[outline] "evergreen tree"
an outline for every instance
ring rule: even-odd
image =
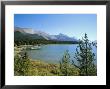
[[[82,39],[83,40],[80,40],[78,47],[76,49],[75,57],[74,57],[77,61],[77,63],[74,63],[73,59],[72,61],[73,65],[80,69],[80,75],[85,76],[96,75],[97,73],[96,67],[94,63],[95,58],[95,54],[93,53],[92,52],[92,43],[89,42],[86,32],[85,35]]]
[[[61,61],[60,62],[60,69],[62,74],[64,74],[64,76],[68,76],[69,72],[68,74],[69,70],[70,62],[70,56],[68,52],[68,51],[67,49]]]

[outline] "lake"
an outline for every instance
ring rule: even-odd
[[[27,50],[27,52],[30,58],[34,60],[39,60],[44,61],[50,63],[59,63],[59,62],[62,58],[64,54],[65,51],[68,50],[69,50],[70,58],[70,60],[74,60],[75,61],[74,57],[76,50],[77,44],[50,44],[46,45],[42,45],[41,48],[42,49],[36,50]],[[96,54],[97,51],[95,47],[93,47],[93,52]],[[97,57],[97,56],[98,55],[94,56]]]

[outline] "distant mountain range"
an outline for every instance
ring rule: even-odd
[[[17,40],[22,39],[41,39],[50,40],[63,41],[78,41],[76,38],[67,36],[67,35],[60,33],[57,35],[51,35],[41,31],[36,31],[30,28],[25,28],[15,27],[14,30],[14,37],[15,41],[17,38]]]

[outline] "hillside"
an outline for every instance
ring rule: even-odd
[[[33,39],[31,40],[36,39],[36,40],[40,39],[43,40],[41,39],[45,40],[43,39],[47,40],[60,41],[76,41],[78,40],[73,37],[70,37],[64,34],[60,33],[57,35],[51,35],[41,31],[34,30],[30,28],[25,28],[15,27],[14,31],[14,35],[15,37],[14,36],[15,40],[19,40],[17,39],[21,40],[28,39]]]

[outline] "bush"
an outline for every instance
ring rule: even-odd
[[[35,69],[32,69],[31,61],[30,60],[28,57],[27,53],[26,52],[22,52],[22,53],[15,55],[14,60],[14,73],[15,75],[19,75],[26,76],[35,75],[36,71]]]

